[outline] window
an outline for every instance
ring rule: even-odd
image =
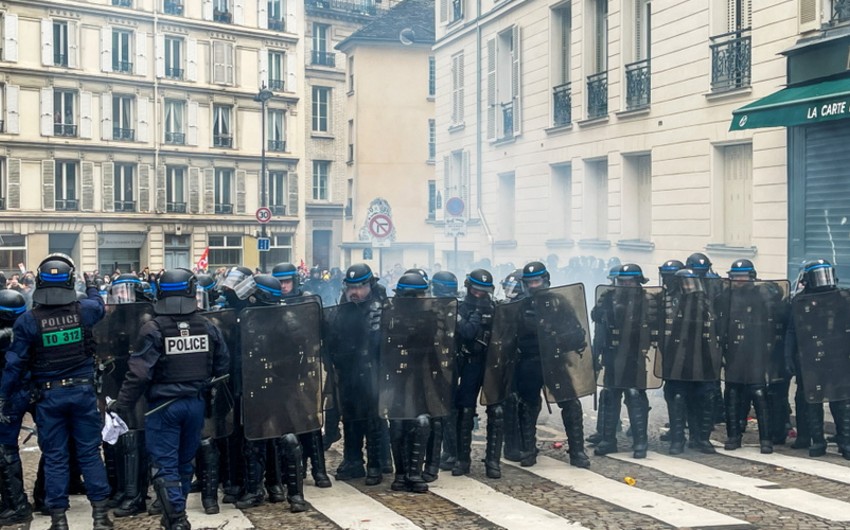
[[[287,263],[292,262],[292,235],[271,235],[270,248],[267,257],[267,262],[272,263]]]
[[[184,114],[186,105],[184,101],[174,100],[165,100],[165,143],[169,144],[180,145],[185,144]]]
[[[452,108],[451,125],[459,125],[463,124],[464,118],[464,54],[462,52],[452,56],[451,68],[452,88]]]
[[[514,26],[499,33],[495,39],[490,39],[487,44],[488,58],[487,64],[488,136],[490,140],[512,139],[519,131],[519,93],[521,85],[520,74],[520,35],[518,26]]]
[[[712,63],[711,91],[721,92],[749,86],[751,82],[751,56],[752,52],[751,31],[751,18],[752,4],[751,0],[725,0],[726,6],[726,17],[724,30],[722,34],[711,37],[710,44]]]
[[[232,190],[233,178],[233,171],[230,169],[215,169],[214,178],[214,205],[216,214],[233,214]]]
[[[355,148],[354,143],[355,133],[354,124],[354,120],[348,120],[348,143],[347,162],[351,164],[354,160]]]
[[[428,119],[428,161],[433,162],[436,156],[436,119]]]
[[[213,73],[212,77],[213,83],[232,85],[234,77],[233,56],[233,43],[216,40],[212,42],[212,53]]]
[[[286,215],[286,207],[288,200],[288,194],[287,173],[284,171],[269,171],[268,178],[269,206],[274,215]]]
[[[213,0],[213,20],[217,22],[228,23],[232,23],[232,14],[230,6],[230,0]]]
[[[133,72],[133,64],[131,59],[132,51],[132,32],[121,30],[112,30],[112,69],[114,72],[129,73]]]
[[[723,181],[722,185],[723,193],[723,224],[724,244],[728,246],[743,247],[751,245],[752,233],[752,144],[743,144],[722,147],[723,165]]]
[[[446,199],[454,197],[461,198],[467,205],[464,215],[465,217],[472,206],[469,201],[469,155],[467,151],[457,150],[444,157],[444,178],[445,190],[443,195]]]
[[[19,271],[18,266],[19,263],[26,263],[26,236],[14,234],[3,234],[0,238],[0,270],[5,271],[7,275],[14,273]]]
[[[277,51],[268,51],[268,76],[267,87],[271,90],[276,91],[280,91],[284,90],[284,53]]]
[[[134,1],[130,0],[112,0],[112,5],[118,7],[132,7]]]
[[[436,217],[437,203],[437,199],[436,180],[428,180],[428,220],[434,220]]]
[[[134,184],[135,164],[122,164],[116,163],[114,167],[114,191],[115,197],[114,208],[116,212],[133,212],[136,210],[134,196]]]
[[[209,245],[210,251],[208,257],[209,265],[207,270],[213,270],[219,267],[228,267],[242,265],[242,236],[209,235]]]
[[[551,66],[552,70],[553,102],[553,127],[569,125],[572,121],[571,108],[572,104],[571,97],[571,83],[570,43],[572,27],[571,9],[567,6],[552,10],[553,35],[552,50],[553,62]]]
[[[6,160],[0,157],[0,210],[5,210],[7,207],[7,190],[6,167]]]
[[[77,137],[76,112],[75,106],[76,96],[76,92],[68,90],[54,90],[53,96],[54,100],[53,104],[54,116],[54,136]]]
[[[435,97],[436,89],[436,61],[434,56],[429,56],[429,64],[428,87],[428,97]]]
[[[571,171],[571,165],[557,165],[552,168],[552,176],[551,187],[549,195],[550,199],[549,215],[552,239],[561,240],[570,239],[571,233],[572,200]]]
[[[268,144],[267,149],[271,151],[286,151],[286,136],[285,132],[286,114],[284,110],[280,109],[268,109],[267,128],[267,132]]]
[[[267,0],[267,5],[268,29],[279,31],[284,31],[283,12],[283,4],[282,0]],[[258,0],[261,2],[264,0]]]
[[[166,14],[180,16],[183,14],[183,9],[184,9],[182,0],[163,0],[163,12]]]
[[[67,21],[61,21],[55,20],[53,23],[53,47],[54,59],[53,64],[57,66],[69,66],[69,54],[71,50],[70,42],[72,27]]]
[[[630,110],[647,107],[650,102],[650,42],[649,38],[651,23],[651,4],[649,0],[635,0],[633,17],[632,54],[632,62],[625,65],[626,87],[626,108]]]
[[[166,166],[166,211],[170,213],[186,213],[185,186],[185,180],[186,168],[179,166]]]
[[[315,132],[329,132],[329,108],[331,88],[318,86],[312,88],[312,130]]]
[[[349,95],[353,94],[355,89],[354,80],[355,80],[354,75],[354,57],[348,57],[348,93]]]
[[[328,181],[330,161],[325,161],[313,160],[313,185],[312,196],[313,200],[328,200]]]
[[[58,211],[74,211],[78,210],[77,190],[77,163],[73,161],[55,161],[55,209]]]
[[[135,96],[125,95],[113,95],[112,101],[113,113],[113,139],[118,140],[133,141],[135,138],[135,130],[133,124],[133,108]]]
[[[499,187],[498,194],[499,200],[498,232],[497,239],[503,241],[513,241],[515,238],[515,211],[516,207],[515,188],[515,175],[512,171],[511,173],[499,174]]]
[[[608,109],[607,47],[608,35],[608,0],[591,0],[591,11],[593,15],[592,34],[592,41],[593,45],[591,49],[592,57],[590,57],[591,69],[592,74],[587,77],[588,109],[588,119],[599,118],[607,115]]]
[[[462,19],[464,15],[464,0],[451,0],[451,4],[449,16],[449,23],[452,23]]]
[[[586,196],[584,202],[583,220],[586,226],[587,237],[600,240],[607,240],[608,234],[608,167],[607,160],[586,162],[587,184]]]
[[[213,105],[213,147],[225,147],[229,148],[233,147],[233,141],[231,124],[232,106]]]
[[[171,79],[183,79],[184,72],[183,67],[183,49],[184,43],[183,38],[166,36],[164,40],[165,46],[165,77]]]
[[[313,23],[312,46],[312,64],[333,67],[335,66],[335,60],[334,53],[329,51],[329,39],[331,26],[325,24]]]
[[[652,189],[651,172],[651,155],[624,156],[622,188],[622,196],[630,199],[622,202],[622,218],[630,221],[622,224],[621,230],[623,238],[627,240],[636,240],[646,242],[651,240]]]

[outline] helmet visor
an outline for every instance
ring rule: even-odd
[[[504,295],[507,299],[514,299],[520,294],[522,290],[522,286],[520,282],[516,281],[506,281],[502,283]]]
[[[110,292],[107,297],[107,303],[112,304],[117,304],[132,303],[136,301],[136,284],[129,282],[123,282],[119,283],[113,283],[110,288]]]
[[[831,287],[836,285],[836,279],[834,269],[828,265],[819,265],[807,271],[807,282],[809,287],[814,288]]]
[[[245,300],[256,291],[256,284],[252,275],[246,274],[233,267],[228,273],[223,283],[223,287],[232,289],[236,295],[241,300]]]
[[[703,286],[700,277],[681,277],[681,288],[684,293],[689,294],[700,292],[703,292]]]
[[[199,310],[209,310],[209,304],[208,293],[199,285],[196,291],[196,298],[197,306]]]

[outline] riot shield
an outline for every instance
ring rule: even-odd
[[[741,384],[765,384],[777,381],[782,378],[785,362],[784,354],[785,336],[790,307],[789,302],[789,281],[734,281],[730,283],[727,299],[729,305],[720,309],[728,314],[728,327],[723,342],[723,377],[726,382]]]
[[[491,336],[487,352],[485,364],[485,370],[480,399],[481,404],[486,406],[501,403],[507,398],[512,388],[515,365],[517,358],[517,330],[523,303],[519,302],[501,303],[496,305]]]
[[[155,317],[153,305],[145,302],[105,305],[105,316],[93,327],[93,335],[96,345],[101,391],[101,395],[116,398],[128,370],[128,359],[140,345],[140,331],[143,325]],[[144,414],[148,408],[145,399],[139,399],[133,411],[129,411],[124,419],[130,429],[144,429]]]
[[[449,416],[452,406],[453,377],[455,358],[455,333],[457,302],[454,298],[417,298],[395,297],[388,300],[383,310],[381,323],[382,337],[380,356],[379,389],[379,414],[388,419],[412,419],[421,414],[429,414],[433,417]]]
[[[377,328],[373,331],[370,321],[370,313],[381,309],[369,307],[374,303],[379,306],[380,302],[375,301],[358,304],[349,302],[323,309],[326,329],[324,345],[330,362],[329,377],[333,383],[335,391],[335,405],[341,416],[346,421],[363,420],[377,415],[377,370],[379,342],[379,334]]]
[[[199,313],[219,329],[229,350],[231,363],[230,376],[225,382],[218,383],[211,393],[207,405],[205,420],[202,436],[206,438],[221,438],[229,436],[234,432],[235,420],[235,397],[241,393],[241,363],[238,320],[236,312],[230,309]]]
[[[573,284],[539,291],[532,296],[538,320],[538,337],[546,400],[551,403],[561,402],[593,394],[596,386],[594,374],[593,359],[589,342],[589,328],[584,284]]]
[[[710,294],[704,290],[688,293],[678,291],[665,297],[665,315],[661,362],[656,362],[655,375],[660,376],[665,380],[700,381],[705,382],[719,380],[721,368],[721,319],[717,309],[721,294],[722,279],[709,284],[719,288]]]
[[[634,388],[643,390],[661,387],[662,381],[654,372],[660,354],[659,343],[662,335],[663,311],[662,291],[660,287],[635,287],[600,285],[596,289],[596,304],[593,312],[595,328],[594,354],[601,356],[601,370],[596,381],[605,388],[626,389]]]
[[[812,404],[827,401],[840,401],[850,399],[850,380],[847,376],[850,371],[850,290],[842,287],[825,292],[797,294],[792,301],[792,312],[796,331],[798,352],[796,361],[799,365],[798,370],[802,376],[804,393],[807,402]]]
[[[239,314],[241,335],[242,357],[242,419],[246,439],[256,440],[277,438],[289,433],[299,434],[320,429],[322,424],[322,399],[321,336],[322,314],[320,303],[308,302],[283,306],[253,307],[245,309]]]

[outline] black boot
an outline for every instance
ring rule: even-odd
[[[475,408],[461,408],[457,410],[457,439],[458,443],[457,448],[457,461],[452,471],[452,476],[460,476],[469,474],[471,463],[471,453],[472,431],[474,427]]]
[[[363,463],[363,440],[367,431],[365,419],[360,421],[343,421],[343,437],[344,441],[343,450],[343,460],[337,469],[336,474],[336,479],[342,481],[352,480],[365,477],[366,473],[365,467]]]
[[[648,425],[649,402],[645,392],[641,390],[629,389],[627,396],[627,408],[630,420],[633,443],[633,458],[640,459],[647,457],[648,441],[647,431]]]
[[[686,406],[684,396],[679,393],[671,395],[668,405],[668,409],[670,429],[670,442],[669,455],[677,455],[683,453],[685,442],[685,422]]]
[[[384,434],[384,420],[380,418],[370,418],[367,423],[366,449],[367,453],[367,464],[365,485],[370,486],[379,485],[382,481],[383,466],[382,450]]]
[[[788,419],[787,415],[788,405],[788,384],[784,382],[772,383],[767,386],[767,393],[768,415],[771,439],[774,445],[783,445],[786,443],[788,430],[786,426]]]
[[[273,503],[285,502],[287,498],[286,491],[284,486],[283,469],[284,463],[281,446],[283,442],[281,439],[277,439],[264,442],[266,449],[265,467],[266,487],[269,501]]]
[[[504,426],[503,409],[501,405],[487,406],[487,440],[485,456],[485,469],[487,477],[495,479],[501,478],[500,458],[502,453],[502,447],[504,435]]]
[[[443,434],[444,418],[431,418],[430,431],[428,438],[425,456],[425,466],[422,474],[423,478],[426,482],[432,482],[437,479],[440,471],[441,450]]]
[[[609,399],[609,395],[612,391],[606,388],[602,388],[599,393],[598,404],[596,428],[596,432],[587,437],[586,441],[589,446],[594,446],[602,442],[604,438],[603,431],[606,420],[607,410],[605,406],[606,401]]]
[[[265,441],[251,441],[245,440],[243,450],[245,461],[244,486],[244,492],[236,503],[236,508],[241,509],[245,509],[259,506],[265,503],[265,494],[263,484],[263,477],[265,469],[265,458],[266,446]]]
[[[112,521],[109,517],[109,510],[106,499],[103,500],[91,502],[92,508],[93,530],[109,530],[114,528],[114,525]]]
[[[594,450],[595,455],[600,456],[618,452],[618,445],[616,432],[621,410],[620,393],[621,392],[609,389],[603,389],[600,394],[599,413],[599,418],[602,418],[601,431],[597,431],[602,434]]]
[[[405,438],[403,423],[401,420],[392,420],[390,424],[391,448],[391,452],[394,464],[394,479],[391,485],[391,491],[407,491],[408,489],[405,480],[408,459],[404,442]]]
[[[302,454],[303,449],[297,438],[294,434],[288,434],[283,437],[282,442],[279,446],[281,448],[280,455],[281,460],[285,463],[285,477],[287,496],[290,506],[291,513],[299,513],[307,510],[307,506],[304,498],[303,487],[303,475],[301,466],[303,465]]]
[[[824,432],[824,412],[822,403],[816,403],[807,405],[807,415],[809,419],[809,429],[811,437],[811,446],[809,449],[809,456],[814,457],[824,456],[826,453],[826,442]]]
[[[341,435],[339,427],[340,423],[340,416],[336,408],[326,410],[325,415],[325,422],[324,427],[325,431],[322,437],[322,450],[325,451],[329,450],[332,445],[341,439]]]
[[[165,523],[164,525],[167,530],[191,530],[191,526],[187,516],[185,512],[179,512],[168,518],[164,518],[161,522]]]
[[[244,439],[237,429],[233,434],[221,441],[220,450],[222,454],[220,471],[224,470],[224,476],[220,477],[223,492],[222,503],[234,504],[239,498],[244,480],[244,469],[242,451],[242,443]]]
[[[32,520],[32,509],[28,501],[24,488],[22,467],[17,445],[1,445],[0,451],[0,490],[5,508],[0,515],[0,526],[26,523]]]
[[[772,433],[771,416],[769,412],[769,403],[765,387],[758,387],[753,390],[752,395],[757,420],[760,446],[760,452],[763,454],[769,454],[773,453],[773,444]]]
[[[536,464],[537,449],[536,444],[536,425],[538,416],[540,412],[540,405],[535,405],[519,400],[517,407],[517,414],[519,423],[520,445],[520,463],[522,467],[529,467]]]
[[[727,382],[725,390],[724,403],[725,404],[727,439],[724,445],[724,450],[734,450],[741,447],[742,436],[741,425],[739,418],[742,398],[739,385]]]
[[[321,430],[310,432],[308,446],[301,446],[306,452],[311,464],[311,473],[316,487],[323,488],[328,488],[332,486],[326,470],[323,436]]]
[[[116,518],[132,516],[146,512],[146,505],[148,469],[146,458],[146,452],[144,440],[144,430],[131,430],[120,437],[119,443],[122,447],[121,452],[123,459],[124,496],[119,505],[113,510]]]
[[[517,411],[517,398],[515,394],[510,394],[502,405],[504,413],[504,451],[503,455],[506,460],[518,463],[521,459],[520,450],[521,452],[520,433]]]
[[[121,505],[124,499],[127,481],[126,474],[126,463],[124,455],[125,446],[120,437],[117,443],[113,445],[113,455],[115,468],[116,488],[112,491],[112,495],[109,502],[113,507],[117,507]]]
[[[701,416],[695,418],[699,424],[699,437],[695,448],[704,454],[715,454],[716,450],[710,441],[710,434],[715,424],[716,418],[716,412],[715,407],[716,399],[716,395],[715,391],[710,391],[704,397],[703,406],[700,412]]]
[[[590,461],[584,450],[584,439],[583,416],[581,404],[578,399],[572,399],[562,404],[561,414],[568,440],[568,452],[570,460],[570,464],[575,467],[586,468],[590,467]],[[619,420],[619,413],[614,417]]]
[[[793,444],[791,445],[792,449],[805,449],[811,447],[811,435],[809,415],[809,407],[804,394],[799,378],[797,378],[798,383],[795,395],[795,405],[796,427],[797,435]]]
[[[410,490],[415,493],[426,493],[428,490],[428,485],[422,476],[422,471],[424,466],[426,445],[430,428],[430,417],[427,415],[421,415],[409,423],[408,437],[409,443],[409,465],[406,471],[405,480]]]
[[[50,510],[51,524],[49,530],[69,530],[69,528],[66,516],[66,509],[57,509],[55,510]]]
[[[202,467],[200,477],[202,506],[206,514],[217,514],[221,511],[218,502],[219,468],[219,451],[215,440],[211,438],[206,438],[201,441],[199,452],[195,457],[202,463]]]
[[[457,460],[457,413],[456,409],[452,409],[450,415],[443,420],[442,443],[442,453],[440,459],[440,469],[444,471],[451,471]]]
[[[121,444],[103,444],[103,454],[105,467],[107,475],[107,480],[110,487],[110,492],[117,492],[118,490],[117,468],[116,457],[116,446]],[[118,505],[120,500],[111,496],[109,500],[110,507],[114,507]]]
[[[837,414],[834,413],[835,425],[836,423],[837,440],[839,451],[845,459],[850,460],[850,400],[844,400],[839,402],[834,402]]]

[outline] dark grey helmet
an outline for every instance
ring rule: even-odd
[[[197,292],[197,279],[191,270],[184,268],[175,268],[164,271],[159,277],[157,285],[157,301],[155,307],[156,314],[169,315],[191,314],[197,310],[196,300]]]

